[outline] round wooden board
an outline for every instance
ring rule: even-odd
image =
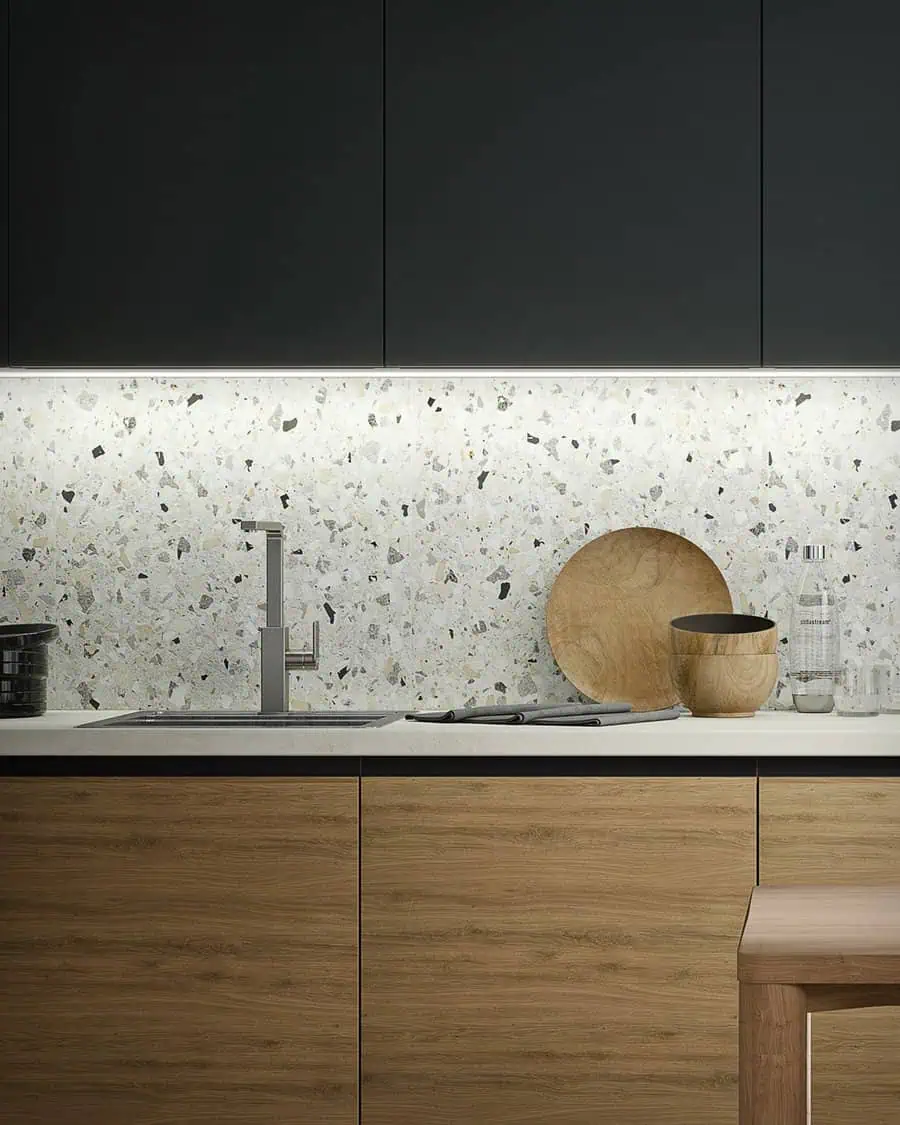
[[[669,623],[673,617],[702,612],[732,612],[732,601],[724,578],[713,560],[699,547],[679,535],[659,529],[635,527],[613,531],[595,539],[578,550],[563,567],[552,588],[547,607],[547,633],[553,655],[564,675],[582,694],[595,701],[618,700],[630,702],[635,712],[670,707],[679,700],[669,672]]]

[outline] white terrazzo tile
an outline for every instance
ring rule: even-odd
[[[900,552],[896,540],[900,486],[900,379],[876,376],[848,380],[780,377],[767,383],[764,422],[766,438],[766,506],[773,505],[761,543],[765,553],[760,565],[761,581],[786,608],[792,590],[802,582],[803,564],[798,551],[804,542],[822,542],[828,547],[829,569],[838,598],[843,650],[848,653],[862,652],[879,659],[900,659]]]
[[[60,495],[58,459],[55,448],[56,412],[55,379],[0,378],[0,621],[52,621],[56,619],[57,551],[59,539],[56,524],[63,500]]]
[[[313,619],[322,622],[321,669],[293,677],[293,706],[410,707],[493,701],[579,698],[554,665],[543,628],[546,599],[559,567],[588,539],[619,526],[648,525],[674,530],[701,545],[724,571],[737,610],[773,615],[786,636],[790,593],[800,578],[797,545],[817,539],[832,545],[846,644],[900,659],[900,550],[895,539],[900,488],[900,378],[875,375],[861,379],[759,378],[505,378],[494,373],[457,381],[439,373],[395,380],[387,374],[309,379],[270,377],[0,378],[0,573],[0,620],[56,619],[63,633],[54,651],[51,707],[255,707],[258,699],[258,626],[263,620],[265,539],[239,532],[240,518],[279,518],[286,524],[285,607],[295,646],[308,644]],[[783,676],[771,705],[790,703]]]

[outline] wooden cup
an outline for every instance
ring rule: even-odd
[[[740,654],[728,655],[670,654],[669,667],[673,683],[680,698],[690,709],[693,715],[700,717],[750,717],[767,699],[776,681],[778,672],[778,658],[776,654]]]
[[[771,654],[777,652],[777,629],[775,623],[768,618],[736,613],[700,613],[674,618],[670,623],[670,652],[677,654],[716,655],[752,654]]]
[[[767,699],[777,679],[778,669],[776,625],[771,619],[744,614],[712,613],[690,615],[673,619],[670,624],[670,649],[669,668],[672,680],[680,698],[696,716],[750,717]]]

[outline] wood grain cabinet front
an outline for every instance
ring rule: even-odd
[[[357,779],[172,779],[5,779],[0,788],[0,1115],[10,1125],[190,1125],[212,1122],[239,1125],[351,1125],[357,1121]]]
[[[364,779],[362,795],[362,1120],[365,1125],[520,1125],[527,1120],[549,1125],[710,1125],[737,1120],[735,949],[755,871],[754,778],[672,778]]]
[[[900,779],[868,778],[765,778],[760,778],[760,882],[764,884],[877,884],[900,882]],[[900,1012],[892,1007],[817,1013],[812,1018],[812,1110],[814,1125],[896,1125],[900,1113]]]

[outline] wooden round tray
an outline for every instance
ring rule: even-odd
[[[673,618],[700,612],[732,612],[732,602],[725,580],[715,563],[702,549],[683,537],[660,529],[634,527],[606,533],[583,546],[565,564],[552,587],[547,608],[547,633],[553,655],[565,676],[584,695],[593,700],[629,701],[636,712],[672,706],[679,700],[669,672],[669,623]]]

